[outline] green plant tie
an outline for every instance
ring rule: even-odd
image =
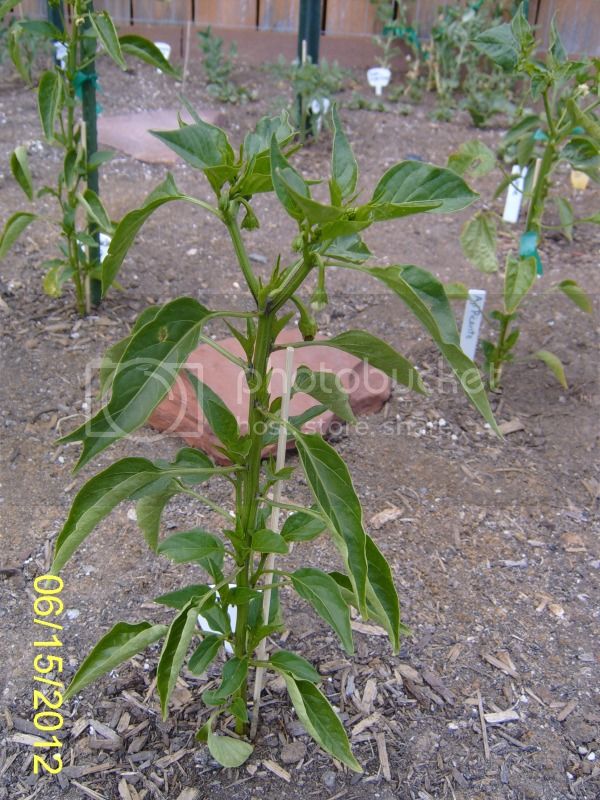
[[[543,275],[543,267],[537,246],[538,244],[538,234],[534,231],[529,231],[522,234],[520,238],[519,251],[520,256],[524,258],[534,257],[536,262],[536,270],[538,275]]]
[[[539,128],[534,132],[533,137],[534,141],[547,141],[548,137],[546,133],[540,128]]]
[[[83,88],[86,83],[92,83],[97,92],[102,93],[102,89],[98,81],[98,76],[96,72],[87,73],[82,71],[77,71],[73,80],[73,85],[75,89],[76,96],[81,100],[83,99]],[[102,106],[98,103],[96,106],[96,113],[99,114],[102,112]]]

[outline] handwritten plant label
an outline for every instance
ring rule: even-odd
[[[367,70],[367,78],[369,85],[375,89],[376,95],[382,95],[382,89],[389,84],[391,76],[391,71],[385,67],[375,67]]]
[[[466,303],[461,332],[460,341],[460,346],[463,351],[470,359],[474,359],[478,343],[481,323],[486,296],[486,290],[470,289],[468,293],[468,299]]]
[[[512,176],[519,176],[512,181],[508,188],[506,200],[503,215],[503,220],[510,223],[515,224],[518,220],[523,196],[524,184],[527,173],[527,167],[520,168],[517,164],[512,167]]]

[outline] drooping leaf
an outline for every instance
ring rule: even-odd
[[[340,201],[345,201],[355,193],[358,177],[358,166],[349,142],[343,130],[336,105],[332,109],[332,115],[334,130],[332,157],[332,180],[334,188],[339,194]]]
[[[198,613],[196,607],[192,605],[184,608],[171,624],[168,630],[160,657],[157,669],[156,682],[157,690],[159,695],[163,720],[167,718],[169,700],[183,664],[197,624],[197,617]]]
[[[245,741],[224,735],[215,735],[209,727],[207,738],[207,745],[210,752],[215,760],[224,767],[229,768],[237,768],[247,761],[254,749],[252,745]]]
[[[107,11],[93,12],[88,16],[99,40],[110,57],[122,70],[126,70],[127,67],[123,57],[118,35],[112,19],[110,15]]]
[[[208,705],[222,705],[233,694],[237,691],[247,676],[248,668],[248,658],[231,657],[223,667],[221,684],[217,689],[205,691],[202,696],[204,702]]]
[[[322,679],[321,675],[317,671],[306,659],[292,652],[285,650],[279,650],[271,654],[269,661],[273,668],[280,672],[284,672],[297,678],[309,681],[316,684],[320,683]]]
[[[149,547],[153,550],[157,549],[162,514],[169,500],[178,494],[180,490],[175,480],[169,480],[166,484],[156,481],[157,487],[156,491],[146,494],[139,499],[136,504],[136,512],[137,522]]]
[[[128,34],[119,37],[119,41],[122,53],[131,55],[148,64],[177,79],[181,77],[179,71],[172,66],[159,49],[153,42],[141,36]]]
[[[322,520],[317,518],[312,515],[305,512],[295,512],[286,519],[281,530],[281,535],[287,542],[310,541],[316,538],[327,529],[326,523]]]
[[[82,466],[111,444],[137,429],[144,424],[154,409],[166,395],[174,382],[180,369],[196,346],[203,321],[210,312],[199,303],[191,298],[180,298],[164,305],[153,319],[133,334],[115,370],[111,400],[91,419],[60,441],[64,442],[83,441],[83,448],[77,468]]]
[[[335,581],[326,573],[314,568],[302,568],[290,574],[293,585],[298,594],[310,603],[318,615],[331,626],[338,636],[344,649],[349,653],[354,653],[349,610]]]
[[[468,207],[478,197],[454,171],[417,161],[403,161],[390,168],[382,177],[376,187],[368,207],[372,210],[376,219],[389,219],[409,213],[418,213],[422,211],[431,211],[437,213],[447,213]]]
[[[221,557],[225,551],[222,541],[216,536],[197,528],[187,531],[176,533],[158,543],[157,552],[170,558],[176,563],[183,563],[202,560],[210,556]]]
[[[99,196],[91,189],[87,188],[83,194],[78,195],[79,202],[85,209],[90,219],[99,227],[102,232],[112,235],[114,231],[114,226]]]
[[[213,433],[226,447],[234,450],[239,443],[240,433],[237,419],[223,401],[208,385],[204,383],[190,370],[186,370],[186,374],[197,397],[200,408]]]
[[[504,290],[504,295],[505,313],[512,314],[518,307],[535,282],[537,272],[536,261],[534,257],[518,258],[509,255],[506,260]]]
[[[368,568],[367,605],[375,609],[375,617],[381,623],[388,633],[394,653],[399,652],[399,638],[402,628],[400,620],[400,613],[399,600],[389,564],[371,537],[367,534],[366,541],[366,549]]]
[[[571,204],[567,198],[563,197],[555,197],[554,200],[558,211],[561,224],[566,238],[571,242],[573,238],[573,233],[574,213]]]
[[[253,532],[251,546],[254,551],[262,553],[273,553],[286,554],[289,549],[287,542],[281,535],[271,530],[264,529]]]
[[[336,451],[317,434],[303,434],[296,430],[295,437],[299,455],[307,480],[320,510],[337,544],[345,557],[358,600],[361,613],[366,613],[366,586],[367,582],[366,535],[363,526],[361,506],[353,486],[347,467]]]
[[[496,162],[496,157],[492,150],[479,140],[471,140],[460,145],[458,149],[449,156],[447,166],[452,170],[462,177],[466,176],[475,178],[485,176],[494,169]]]
[[[29,212],[15,212],[7,221],[0,237],[0,260],[4,257],[21,234],[37,217],[37,215]]]
[[[305,215],[303,208],[297,204],[297,196],[310,199],[310,192],[307,184],[297,171],[290,164],[282,153],[275,135],[271,138],[270,153],[271,179],[276,194],[280,202],[289,215],[298,220],[304,219]]]
[[[397,382],[423,394],[427,392],[419,374],[406,358],[385,342],[369,332],[358,330],[350,330],[336,336],[318,341],[318,346],[331,346],[349,353],[365,361],[371,366],[382,371]],[[297,347],[309,346],[313,343],[302,343],[287,345]]]
[[[574,303],[582,310],[587,313],[592,313],[593,309],[592,301],[586,292],[581,288],[577,282],[571,279],[566,279],[555,285],[562,292]]]
[[[307,394],[329,408],[340,419],[350,422],[354,422],[355,418],[349,403],[349,398],[338,377],[335,373],[322,371],[314,372],[307,366],[299,366],[292,389],[292,396],[298,392]]]
[[[12,174],[29,200],[33,200],[33,184],[27,156],[27,148],[20,144],[11,154],[10,165]]]
[[[288,692],[300,721],[307,731],[321,748],[356,772],[362,772],[362,769],[352,754],[348,740],[343,726],[337,715],[326,698],[312,682],[300,679],[296,679],[287,673],[283,672]]]
[[[43,131],[45,138],[49,141],[53,141],[55,137],[55,132],[56,122],[62,106],[63,94],[61,77],[55,70],[48,70],[41,75],[38,85],[38,110]]]
[[[565,374],[563,365],[560,359],[556,355],[545,349],[541,349],[531,355],[534,358],[540,360],[547,365],[563,388],[568,389],[568,385]]]
[[[145,650],[148,646],[164,636],[168,629],[166,625],[152,625],[147,622],[132,624],[124,622],[119,622],[97,643],[81,665],[71,681],[63,698],[69,699],[99,677],[135,655]]]
[[[362,267],[358,268],[382,281],[400,297],[430,334],[459,381],[469,399],[496,433],[498,429],[491,410],[483,382],[476,366],[464,353],[461,348],[456,323],[442,284],[429,273],[414,266],[393,266],[386,268],[372,268]]]
[[[190,658],[187,665],[192,674],[199,675],[205,672],[208,667],[216,657],[223,644],[222,638],[215,634],[206,634],[202,642],[196,649]]]
[[[100,396],[105,396],[112,385],[112,382],[117,366],[131,339],[132,334],[149,322],[157,315],[161,308],[160,304],[144,309],[137,319],[133,327],[130,335],[120,340],[110,347],[105,353],[102,359],[99,370]]]
[[[465,223],[461,233],[460,240],[463,251],[466,257],[483,273],[497,272],[498,264],[496,253],[497,247],[497,229],[494,217],[491,213],[480,211]]]

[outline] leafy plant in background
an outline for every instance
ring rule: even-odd
[[[249,722],[248,685],[255,667],[281,674],[301,724],[321,747],[352,770],[361,770],[351,751],[342,723],[318,686],[322,677],[301,655],[282,649],[257,657],[257,647],[282,627],[279,590],[294,589],[338,636],[346,652],[353,653],[350,608],[384,627],[396,653],[403,628],[390,566],[364,527],[358,498],[344,461],[319,435],[302,433],[303,422],[330,407],[347,420],[353,419],[346,396],[332,373],[311,371],[302,365],[302,350],[318,332],[304,293],[306,282],[318,277],[313,303],[326,303],[326,273],[331,267],[356,270],[382,283],[404,302],[434,340],[476,407],[494,425],[480,374],[460,348],[455,322],[442,285],[430,274],[413,265],[367,266],[370,253],[360,233],[374,224],[422,212],[448,213],[468,206],[476,196],[453,171],[407,160],[388,168],[365,203],[357,200],[358,167],[335,110],[329,202],[312,198],[309,183],[289,162],[295,134],[286,116],[262,119],[235,152],[224,131],[201,120],[188,104],[194,123],[154,134],[193,167],[203,172],[215,196],[213,204],[180,193],[171,175],[117,225],[103,270],[103,285],[109,287],[142,224],[160,206],[175,201],[192,202],[226,227],[252,302],[251,311],[210,310],[194,299],[185,297],[144,310],[127,338],[110,348],[102,373],[103,388],[111,398],[91,419],[61,441],[83,443],[78,469],[142,425],[168,392],[197,344],[205,341],[244,370],[249,398],[248,433],[243,433],[224,401],[196,376],[189,375],[201,408],[231,465],[218,468],[200,449],[183,448],[170,463],[135,457],[121,459],[90,479],[77,494],[68,518],[57,539],[52,572],[57,573],[95,527],[121,500],[137,501],[137,518],[149,547],[179,563],[191,562],[208,577],[155,599],[156,603],[176,609],[171,625],[120,622],[100,640],[74,676],[65,697],[70,697],[101,675],[157,641],[164,640],[155,679],[164,716],[182,666],[201,676],[227,646],[234,652],[222,665],[219,686],[202,693],[207,710],[197,738],[206,742],[214,758],[225,766],[238,766],[249,757],[253,746],[243,738]],[[287,241],[267,278],[254,273],[242,231],[259,227],[253,197],[272,192],[298,227],[289,264]],[[292,345],[299,354],[294,389],[314,395],[319,405],[300,417],[283,422],[279,399],[270,395],[269,357],[278,348],[277,337],[298,308],[303,339]],[[423,385],[416,369],[386,342],[363,330],[349,330],[319,343],[359,356],[402,383],[422,392]],[[307,508],[277,501],[280,481],[290,478],[298,467],[288,466],[278,473],[271,459],[261,468],[262,450],[276,439],[283,424],[294,443],[315,503]],[[160,538],[161,513],[170,499],[179,493],[204,502],[225,520],[219,534],[195,528]],[[308,542],[328,534],[338,551],[343,571],[325,572],[308,565],[298,569],[268,567],[270,555],[285,557],[294,542]],[[225,320],[244,350],[242,359],[227,353],[205,333],[209,321]],[[234,510],[220,506],[199,491],[201,484],[218,475],[233,487]],[[279,507],[291,512],[279,534],[276,521]],[[198,614],[209,620],[213,634],[199,629]],[[235,732],[227,729],[227,720],[235,720]]]
[[[249,94],[245,88],[237,85],[231,78],[235,65],[235,59],[237,55],[237,46],[235,42],[231,42],[228,54],[225,53],[223,38],[213,34],[210,25],[204,30],[198,32],[199,42],[203,57],[203,66],[207,81],[207,92],[221,102],[235,103],[249,99]]]
[[[502,68],[523,81],[528,88],[524,102],[541,103],[542,109],[539,113],[528,111],[507,131],[500,151],[503,158],[514,159],[520,169],[527,167],[524,198],[528,205],[524,231],[520,236],[518,255],[509,255],[505,267],[503,308],[492,311],[491,318],[498,327],[497,340],[482,342],[490,388],[499,388],[504,363],[513,360],[520,332],[517,322],[520,307],[542,273],[542,263],[538,250],[546,230],[560,230],[571,241],[574,225],[582,223],[600,223],[600,213],[576,221],[570,201],[564,196],[551,196],[554,173],[562,163],[584,172],[595,182],[600,183],[600,127],[595,110],[599,105],[598,60],[569,61],[554,21],[551,25],[549,48],[544,60],[537,57],[534,35],[521,6],[512,21],[483,32],[476,40],[476,45]],[[498,271],[496,214],[490,210],[478,212],[464,227],[461,238],[463,249],[468,258],[483,272]],[[480,175],[490,172],[498,163],[493,153],[480,142],[474,141],[466,144],[450,158],[449,165],[463,176],[470,168]],[[561,291],[582,310],[589,313],[592,309],[590,299],[573,279],[565,279],[552,288]],[[563,367],[557,356],[544,349],[531,355],[548,365],[561,383],[567,386]],[[544,223],[550,199],[554,202],[560,221],[559,226]],[[496,198],[515,180],[515,176],[506,172],[496,192]]]
[[[97,42],[116,64],[126,70],[124,54],[130,54],[173,75],[177,74],[154,44],[136,35],[118,36],[110,15],[105,11],[90,11],[88,0],[69,0],[71,22],[63,18],[64,32],[48,21],[16,20],[10,29],[10,54],[17,69],[22,70],[18,45],[25,36],[34,35],[50,44],[59,41],[66,49],[63,67],[59,62],[40,76],[37,87],[38,109],[43,135],[48,142],[63,151],[63,162],[54,185],[45,185],[36,191],[33,183],[26,146],[19,145],[9,159],[12,174],[29,200],[51,196],[58,207],[57,217],[31,211],[18,211],[8,219],[0,236],[0,260],[4,257],[26,228],[36,220],[48,221],[59,230],[59,256],[41,265],[46,271],[43,281],[44,290],[51,296],[60,296],[66,281],[73,281],[78,309],[81,314],[89,313],[91,305],[91,278],[99,278],[98,233],[113,234],[113,224],[97,193],[86,185],[90,175],[112,156],[108,152],[98,152],[88,155],[85,127],[78,114],[84,84],[89,81],[95,85],[97,78],[93,68]],[[15,3],[8,0],[0,6],[0,21]],[[55,3],[62,10],[62,4]]]
[[[276,63],[267,65],[266,69],[278,78],[290,84],[294,100],[288,109],[293,124],[300,133],[302,140],[306,140],[308,131],[317,136],[323,125],[327,125],[327,114],[334,95],[342,91],[351,73],[341,68],[337,62],[329,63],[325,58],[315,65],[308,57],[303,64],[296,61],[290,63],[281,55]]]
[[[402,53],[401,49],[397,46],[399,42],[404,42],[410,51],[409,59],[411,63],[410,67],[405,77],[405,85],[402,93],[409,94],[416,99],[420,96],[419,92],[420,70],[423,54],[420,40],[417,29],[410,25],[408,19],[408,4],[404,2],[390,2],[390,0],[370,0],[371,4],[375,6],[377,18],[382,23],[382,33],[373,37],[374,43],[380,48],[381,54],[377,61],[381,66],[389,69],[394,58]]]
[[[35,23],[31,25],[32,21],[25,18],[19,20],[11,18],[8,22],[4,21],[0,28],[0,66],[9,61],[13,63],[17,72],[27,84],[32,84],[34,70],[42,64],[47,62],[52,53],[52,45],[45,36],[37,31]],[[22,26],[19,22],[28,22],[27,27]]]

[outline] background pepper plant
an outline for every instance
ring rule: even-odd
[[[201,675],[227,646],[232,654],[223,664],[219,688],[204,691],[207,719],[198,734],[221,765],[236,766],[248,759],[253,747],[244,737],[249,719],[248,683],[257,666],[282,675],[300,722],[321,747],[350,768],[360,772],[340,720],[319,688],[320,674],[298,654],[281,649],[259,660],[255,652],[261,641],[283,628],[278,591],[293,588],[336,633],[345,651],[353,652],[350,608],[384,627],[396,653],[403,628],[390,566],[364,527],[360,504],[347,468],[337,452],[320,435],[301,432],[304,421],[329,407],[351,420],[347,399],[331,373],[312,373],[302,363],[302,350],[317,333],[303,289],[308,277],[319,274],[319,299],[323,303],[328,267],[355,269],[380,282],[401,299],[430,334],[480,413],[495,425],[477,368],[461,351],[455,321],[441,282],[427,272],[413,265],[367,266],[371,254],[360,235],[370,225],[422,212],[445,213],[467,207],[477,197],[460,177],[448,169],[413,161],[398,162],[381,177],[368,201],[358,203],[358,167],[335,110],[333,114],[334,137],[328,203],[313,198],[308,182],[289,162],[294,133],[286,116],[261,119],[236,153],[223,130],[202,121],[189,107],[193,123],[155,135],[193,167],[203,172],[216,196],[214,204],[180,193],[171,175],[118,224],[102,271],[105,288],[110,285],[143,223],[158,207],[176,200],[195,204],[225,224],[252,302],[252,311],[211,310],[195,299],[184,297],[144,310],[128,337],[112,347],[106,357],[100,381],[111,399],[92,418],[61,441],[83,443],[78,468],[144,424],[200,342],[220,348],[204,331],[210,320],[225,320],[243,347],[243,359],[228,355],[245,371],[249,400],[248,433],[241,433],[238,422],[221,398],[195,376],[192,380],[200,407],[230,464],[218,468],[203,451],[186,447],[171,462],[125,457],[90,479],[77,494],[68,518],[57,539],[52,571],[57,574],[92,530],[120,501],[136,499],[138,521],[149,547],[179,563],[192,562],[205,579],[154,599],[176,610],[171,625],[120,622],[101,639],[81,665],[65,694],[70,697],[101,675],[160,639],[164,641],[155,677],[163,715],[183,664],[192,674]],[[315,503],[308,508],[283,504],[290,513],[279,533],[270,526],[274,485],[292,476],[295,466],[276,472],[271,460],[262,466],[262,450],[276,438],[281,423],[280,398],[272,398],[269,388],[269,358],[295,308],[301,311],[300,328],[305,338],[292,345],[298,350],[295,389],[311,393],[319,402],[309,413],[286,423]],[[267,280],[253,271],[242,232],[260,226],[252,204],[255,195],[274,191],[282,208],[299,226],[290,264],[283,249]],[[350,330],[318,343],[354,354],[419,392],[425,391],[417,370],[386,342],[363,330]],[[161,512],[177,493],[202,499],[226,521],[220,534],[195,528],[160,538]],[[312,567],[286,568],[283,560],[294,542],[304,544],[321,535],[330,536],[339,554],[341,569],[329,573]],[[200,485],[217,474],[232,484],[235,508],[223,508],[198,492]],[[280,554],[279,569],[267,569],[268,554]],[[198,629],[199,613],[209,621],[213,633]],[[263,616],[263,592],[274,590]],[[222,729],[227,719],[235,719],[235,732]],[[235,607],[235,625],[231,624],[228,607]]]
[[[495,341],[482,341],[486,373],[491,389],[499,388],[504,364],[513,360],[520,333],[517,323],[519,310],[544,270],[538,249],[546,231],[559,230],[571,242],[575,225],[583,223],[600,223],[600,213],[576,220],[568,198],[551,192],[556,185],[553,175],[562,163],[585,173],[594,181],[600,184],[600,125],[595,111],[600,106],[598,77],[600,66],[598,59],[572,61],[568,59],[554,20],[551,25],[549,49],[543,61],[536,56],[536,39],[521,6],[511,22],[496,26],[478,35],[475,40],[476,46],[499,66],[523,82],[525,88],[520,119],[505,133],[498,158],[480,141],[467,142],[449,158],[448,165],[459,174],[484,175],[499,167],[504,174],[494,196],[498,197],[518,177],[506,171],[503,162],[516,163],[520,170],[528,168],[523,191],[527,209],[524,230],[519,235],[518,249],[507,257],[504,273],[503,306],[489,315],[498,332]],[[464,253],[483,273],[499,271],[497,255],[497,214],[491,210],[478,211],[465,225],[460,238]],[[591,300],[574,279],[565,279],[552,286],[552,290],[562,292],[584,312],[592,312]],[[530,354],[547,364],[561,384],[567,387],[563,365],[555,354],[543,349]],[[547,220],[550,202],[554,206],[560,224],[549,224]],[[522,110],[527,103],[537,104],[540,111]]]
[[[24,36],[36,36],[38,40],[61,45],[63,49],[53,66],[42,73],[37,84],[38,110],[45,141],[63,150],[63,162],[54,185],[46,185],[35,191],[26,147],[20,144],[10,158],[11,172],[29,201],[46,196],[54,197],[59,213],[53,217],[31,211],[18,211],[9,217],[0,236],[0,260],[4,257],[23,232],[36,220],[46,220],[58,229],[60,254],[41,265],[45,271],[43,286],[46,294],[59,297],[67,280],[73,281],[78,309],[81,314],[89,313],[92,304],[91,281],[100,278],[99,233],[113,234],[113,224],[98,194],[98,169],[113,155],[109,152],[91,152],[95,136],[82,121],[81,105],[88,86],[96,87],[95,61],[97,45],[122,69],[126,69],[124,54],[130,54],[176,77],[177,73],[153,43],[137,35],[119,36],[107,11],[94,12],[91,0],[67,0],[68,16],[64,12],[63,2],[50,0],[62,21],[61,29],[49,21],[16,19],[9,28],[9,53],[17,70],[26,81],[30,81],[30,71],[23,60],[20,44]],[[18,4],[12,0],[0,4],[0,21]],[[95,106],[95,90],[89,98]]]

